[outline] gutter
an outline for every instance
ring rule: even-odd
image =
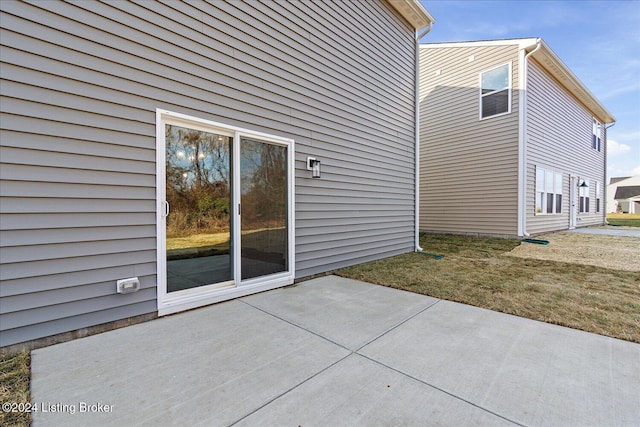
[[[607,148],[608,134],[608,129],[614,126],[617,123],[614,121],[608,126],[604,126],[604,143],[605,141],[604,148],[604,179],[602,184],[603,192],[603,199],[604,203],[602,203],[603,211],[603,224],[608,225],[607,218],[606,220],[607,212],[607,188],[608,186],[606,182],[607,170],[607,156],[608,152]]]
[[[526,204],[527,200],[526,194],[527,188],[527,157],[526,153],[527,127],[527,88],[528,66],[528,58],[542,47],[542,39],[536,38],[536,48],[524,56],[524,49],[521,50],[521,58],[519,70],[521,90],[519,96],[520,118],[520,128],[518,152],[519,161],[518,190],[518,204],[519,208],[518,235],[524,237],[529,237],[530,235],[527,231],[526,222],[527,212],[527,208]]]
[[[420,187],[420,155],[419,151],[420,125],[420,116],[419,112],[420,94],[420,39],[422,38],[430,32],[433,26],[433,22],[429,22],[426,28],[420,33],[416,32],[415,47],[415,108],[414,106],[415,113],[415,222],[415,252],[423,252],[423,248],[419,245],[419,227],[420,199],[419,195]]]

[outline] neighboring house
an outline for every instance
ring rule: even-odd
[[[433,19],[417,0],[286,2],[124,2],[1,1],[2,87],[0,346],[5,346],[51,336],[49,342],[110,328],[285,285],[297,279],[416,249],[416,100],[417,30],[430,27]]]
[[[420,46],[420,229],[427,231],[508,236],[519,236],[604,223],[604,191],[606,155],[606,125],[616,120],[540,38],[430,44]]]
[[[632,177],[619,177],[611,178],[610,183],[607,187],[607,205],[606,209],[607,213],[614,213],[618,212],[625,213],[640,213],[640,176],[634,176]]]
[[[616,191],[615,196],[615,200],[619,207],[622,213],[627,213],[631,214],[640,213],[640,186],[619,186]]]

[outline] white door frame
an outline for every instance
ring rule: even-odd
[[[156,109],[156,185],[157,281],[157,299],[158,315],[161,316],[255,293],[288,285],[293,283],[295,274],[295,207],[294,140],[227,125],[161,109]],[[234,251],[234,281],[223,287],[218,284],[209,285],[168,293],[167,288],[166,263],[166,218],[168,213],[166,200],[165,127],[167,123],[225,134],[233,137],[234,182],[239,184],[239,155],[240,137],[246,137],[287,147],[288,174],[287,178],[288,194],[288,271],[244,280],[240,280],[240,225],[239,214],[240,186],[235,184],[231,213],[234,219],[231,231]]]
[[[571,175],[570,177],[569,208],[570,206],[569,219],[569,229],[575,229],[577,220],[578,198],[578,185],[579,179],[577,176]]]

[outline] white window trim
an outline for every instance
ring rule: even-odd
[[[156,221],[157,255],[156,261],[157,269],[157,301],[158,315],[162,316],[206,305],[288,285],[293,283],[295,276],[295,146],[294,140],[212,121],[196,117],[161,109],[156,109]],[[166,196],[165,133],[165,126],[167,122],[204,131],[216,131],[234,137],[234,152],[239,153],[239,137],[248,137],[288,147],[288,174],[289,196],[288,211],[289,219],[288,242],[289,270],[285,272],[246,280],[240,280],[238,264],[234,276],[238,279],[238,283],[232,287],[219,288],[214,285],[204,286],[199,288],[176,292],[170,295],[167,291],[166,266],[166,230],[164,217]],[[238,216],[238,203],[232,203],[233,216]],[[239,160],[236,156],[234,171],[234,175],[239,173]],[[239,200],[239,193],[234,194],[235,200]],[[239,238],[238,230],[233,230]],[[235,244],[237,252],[240,247]],[[239,192],[239,186],[234,191]]]
[[[564,174],[547,168],[536,166],[535,169],[534,192],[535,196],[534,203],[534,216],[554,216],[563,215],[562,203],[564,202]],[[538,172],[539,170],[543,171],[545,178],[545,185],[546,183],[546,173],[549,172],[554,174],[553,192],[546,191],[546,184],[544,191],[538,191]],[[553,194],[553,212],[548,214],[547,210],[547,194]],[[561,192],[559,193],[555,192],[555,180],[557,175],[560,175],[561,185]],[[541,212],[537,212],[537,207],[536,205],[538,196],[541,192],[544,196],[542,200]],[[556,196],[558,195],[563,196],[559,207],[556,202]]]
[[[480,121],[502,116],[512,113],[512,61],[510,61],[482,71],[478,74],[479,88],[479,100],[478,109],[479,107],[478,116]],[[504,90],[504,89],[486,94],[482,94],[482,75],[487,72],[494,70],[501,67],[506,65],[508,66],[508,109],[506,112],[493,115],[486,117],[482,117],[482,101],[483,97]]]
[[[578,214],[581,215],[585,215],[592,214],[591,207],[590,186],[594,182],[583,178],[579,178],[578,181]],[[579,187],[583,182],[587,184],[587,187]],[[585,200],[584,206],[581,202],[581,200],[584,196]],[[586,207],[587,211],[582,209],[583,206]],[[587,193],[586,195],[582,196],[583,192]]]
[[[590,148],[598,152],[602,152],[602,142],[603,126],[597,118],[593,117],[592,122],[592,134],[590,144]],[[594,145],[594,135],[595,137],[595,148]]]

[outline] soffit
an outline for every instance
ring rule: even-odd
[[[390,5],[395,9],[413,26],[416,31],[426,27],[435,22],[435,20],[429,12],[422,5],[419,0],[387,0]]]
[[[546,44],[544,41],[540,40],[541,44],[541,48],[534,52],[532,55],[540,65],[574,96],[589,109],[596,118],[604,123],[610,123],[615,122],[615,118],[597,99]],[[526,51],[533,51],[537,45],[533,45],[526,48]]]

